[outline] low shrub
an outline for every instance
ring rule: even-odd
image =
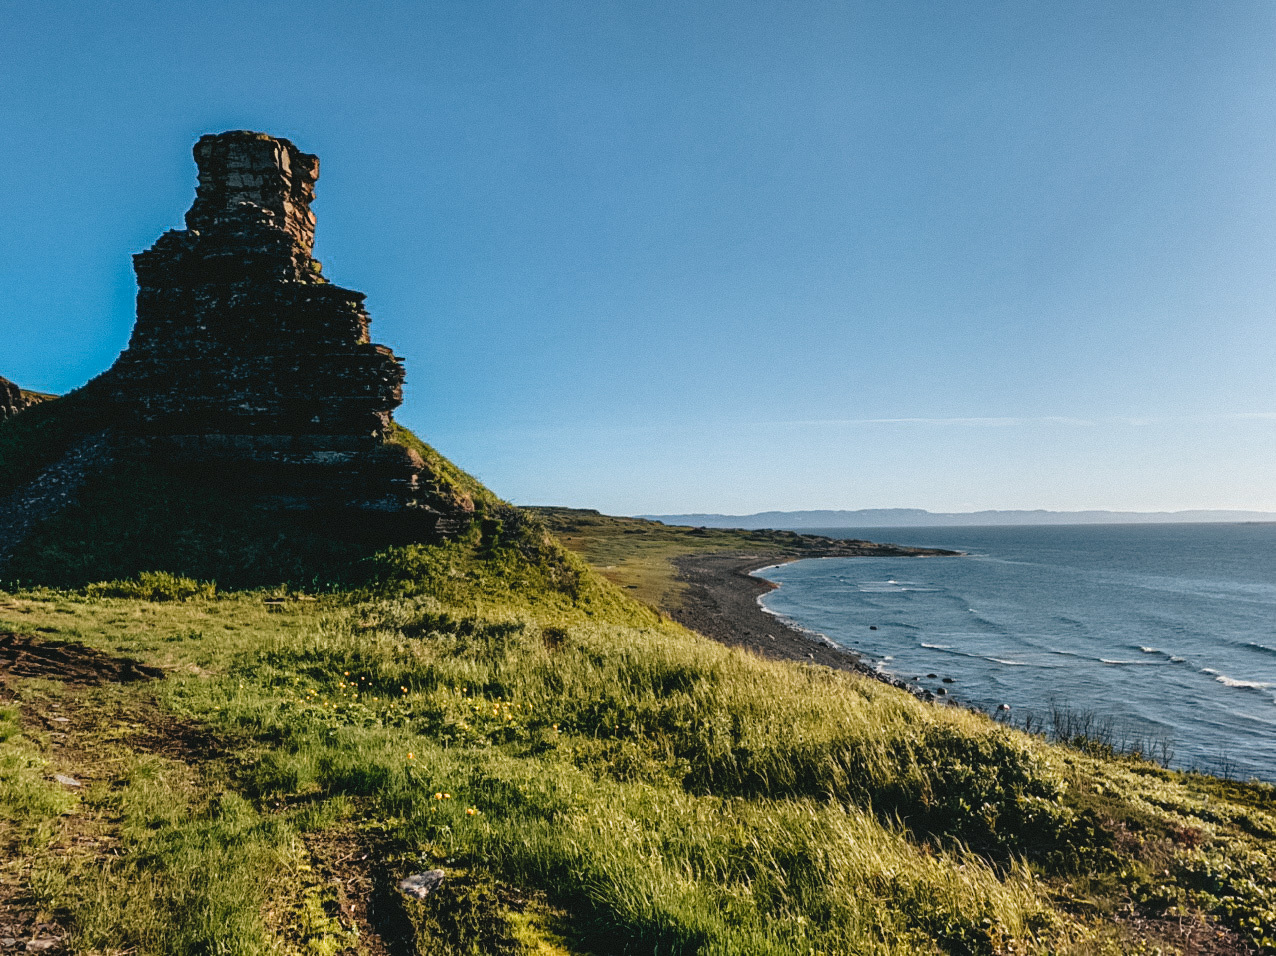
[[[196,599],[212,599],[216,594],[216,582],[202,581],[165,572],[143,572],[134,579],[120,580],[90,584],[84,589],[89,597],[105,597],[135,599],[155,602],[170,601],[186,601]]]

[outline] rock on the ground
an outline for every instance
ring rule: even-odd
[[[25,392],[14,383],[6,378],[0,377],[0,422],[13,417],[37,403],[40,399]]]
[[[399,883],[399,888],[404,894],[419,899],[425,899],[445,880],[445,872],[440,869],[433,869],[426,872],[410,875]]]

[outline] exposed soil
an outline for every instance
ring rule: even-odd
[[[377,872],[380,855],[369,842],[353,832],[334,831],[306,835],[307,847],[322,877],[335,891],[335,903],[342,921],[358,927],[358,949],[344,952],[361,956],[415,956],[414,929],[399,900],[387,885],[385,875]]]
[[[0,881],[0,953],[21,952],[43,952],[54,953],[62,951],[62,941],[66,935],[66,929],[57,923],[43,920],[38,904],[25,888]]]
[[[1118,921],[1129,928],[1135,938],[1146,945],[1167,946],[1185,956],[1257,956],[1259,951],[1248,944],[1237,932],[1210,919],[1197,915],[1177,919],[1168,917],[1154,918],[1132,917],[1119,917]]]
[[[49,640],[8,632],[0,632],[0,687],[11,677],[55,679],[71,685],[100,685],[106,683],[124,683],[161,678],[164,671],[129,658],[113,657],[78,643]]]
[[[118,771],[118,748],[102,749],[101,740],[113,737],[135,753],[152,753],[194,767],[225,754],[228,745],[194,723],[166,712],[147,694],[136,696],[103,695],[90,687],[107,683],[146,680],[161,676],[164,672],[125,658],[114,658],[78,644],[49,641],[5,633],[0,634],[0,700],[13,694],[12,677],[41,677],[62,681],[70,690],[47,695],[33,688],[22,689],[24,734],[47,741],[49,769],[57,785],[77,791],[111,780]],[[64,952],[66,914],[45,912],[31,891],[24,861],[17,855],[4,865],[8,849],[0,840],[0,956],[10,952]],[[56,840],[59,852],[84,854],[104,862],[118,853],[117,822],[93,810],[85,810],[63,817]],[[122,736],[117,731],[127,727],[130,732]]]

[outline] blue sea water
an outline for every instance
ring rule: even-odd
[[[765,608],[855,651],[884,671],[932,690],[944,687],[955,700],[990,710],[1009,703],[1012,715],[1047,715],[1052,703],[1113,719],[1119,733],[1168,741],[1173,750],[1172,764],[1276,781],[1276,524],[1174,524],[823,530],[821,534],[965,551],[961,558],[840,558],[807,560],[761,570],[758,575],[781,585],[763,598]]]

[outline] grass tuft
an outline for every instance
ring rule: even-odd
[[[216,595],[216,583],[199,581],[165,572],[141,572],[136,579],[94,583],[87,586],[86,591],[89,597],[103,597],[126,598],[156,602],[169,601],[184,601],[196,599],[210,599]]]

